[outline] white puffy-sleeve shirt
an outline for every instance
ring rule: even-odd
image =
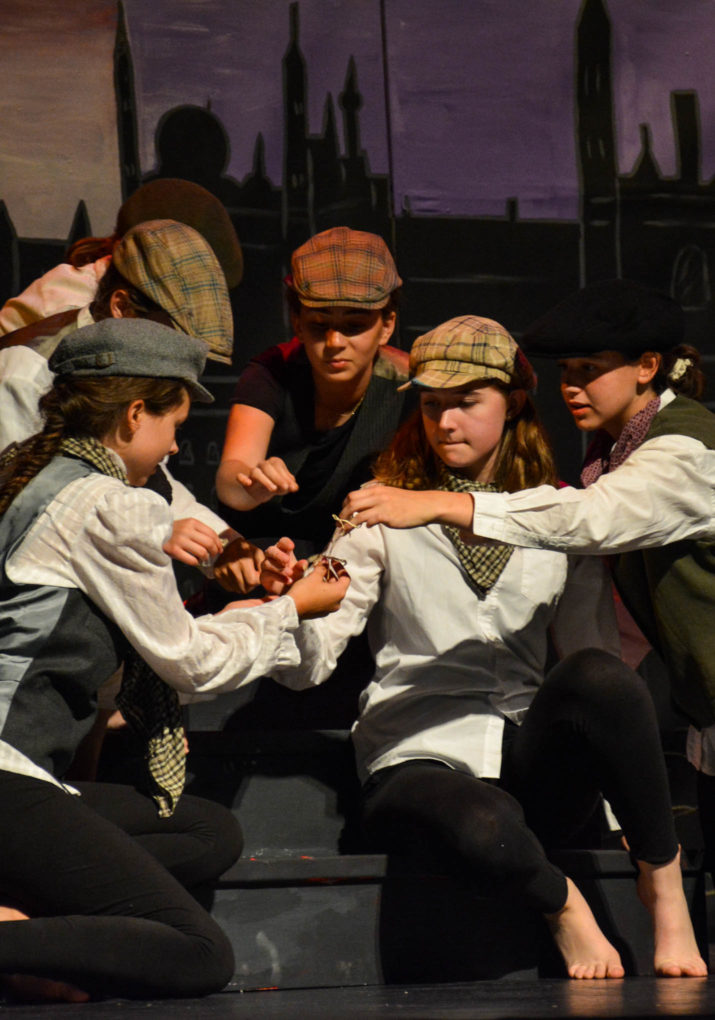
[[[286,596],[260,607],[229,610],[217,616],[192,617],[182,606],[169,556],[161,548],[171,532],[172,519],[168,505],[159,495],[145,489],[129,487],[114,478],[95,473],[68,484],[41,514],[7,564],[7,574],[13,582],[79,588],[116,624],[132,645],[159,676],[178,691],[189,693],[229,691],[269,672],[272,667],[297,664],[299,658],[293,635],[299,623],[293,600]]]
[[[667,435],[648,440],[636,449],[616,470],[605,474],[585,489],[540,487],[511,494],[491,493],[474,493],[473,531],[476,535],[534,548],[547,548],[590,555],[613,554],[660,546],[687,539],[715,539],[715,453],[693,438],[679,435]],[[661,396],[661,406],[665,406],[675,398],[670,390]]]
[[[590,646],[619,652],[612,602],[601,562],[591,559],[571,562],[561,553],[515,549],[498,581],[482,601],[469,586],[452,543],[439,524],[410,529],[359,528],[336,540],[334,554],[346,560],[352,583],[339,611],[324,618],[302,622],[296,638],[302,656],[299,666],[276,666],[270,673],[283,684],[298,689],[323,682],[330,675],[348,639],[366,626],[376,665],[374,677],[361,696],[360,716],[352,731],[361,779],[380,768],[415,758],[433,758],[481,777],[499,776],[504,718],[520,723],[543,677],[548,629],[553,624],[555,642],[562,655]]]

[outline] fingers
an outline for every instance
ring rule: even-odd
[[[295,478],[281,459],[277,457],[258,462],[249,472],[239,472],[236,476],[238,482],[256,498],[256,489],[262,489],[269,498],[275,495],[298,491],[298,485]]]
[[[194,566],[207,561],[221,553],[223,549],[223,544],[215,531],[203,522],[193,518],[186,518],[174,522],[171,537],[163,546],[165,552],[172,557],[190,565]]]

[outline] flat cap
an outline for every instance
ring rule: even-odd
[[[662,352],[682,342],[684,334],[684,315],[679,304],[664,294],[628,280],[610,280],[591,284],[570,295],[529,326],[521,338],[522,346],[529,355],[548,358],[582,357],[605,351],[615,351],[627,356],[635,357],[647,350]]]
[[[517,384],[520,388],[533,389],[537,383],[532,368],[509,332],[495,320],[469,315],[452,318],[416,339],[410,351],[410,381],[398,388],[404,390],[411,386],[438,389],[456,388],[481,380],[494,380],[507,384]]]
[[[152,320],[136,318],[107,318],[67,334],[60,342],[49,360],[50,370],[58,376],[83,377],[107,377],[118,376],[147,377],[180,380],[185,384],[192,398],[200,403],[212,403],[214,398],[198,381],[205,366],[207,347],[202,341]]]
[[[336,227],[315,235],[293,253],[291,261],[292,274],[288,281],[301,303],[308,307],[338,306],[365,309],[379,309],[387,306],[391,295],[402,283],[390,251],[382,238],[372,233],[352,230],[346,227]]]
[[[205,341],[209,348],[209,358],[230,364],[233,345],[233,317],[225,277],[213,250],[199,232],[186,224],[171,220],[149,220],[132,227],[116,244],[113,250],[112,262],[125,279],[162,308],[183,332]]]
[[[193,182],[175,178],[158,178],[141,186],[123,203],[118,212],[115,233],[120,237],[133,227],[145,221],[163,219],[178,221],[195,229],[208,241],[222,267],[229,290],[238,285],[243,276],[243,257],[239,240],[226,208],[220,200],[205,188]]]

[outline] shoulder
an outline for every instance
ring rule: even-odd
[[[715,449],[715,416],[705,406],[698,402],[683,396],[678,396],[666,405],[655,417],[647,435],[647,440],[669,435],[688,437],[699,441],[710,449]]]
[[[374,371],[376,377],[390,380],[397,383],[406,382],[409,376],[409,357],[408,353],[392,346],[386,345],[379,349]]]

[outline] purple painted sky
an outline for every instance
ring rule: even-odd
[[[406,197],[417,214],[502,214],[506,197],[517,196],[522,216],[576,216],[577,184],[573,131],[574,47],[578,0],[387,0],[387,37],[396,203],[399,211]],[[112,102],[111,54],[115,0],[79,0],[58,9],[53,0],[0,0],[4,26],[0,47],[5,84],[0,103],[0,189],[20,233],[31,236],[65,233],[79,197],[87,199],[94,231],[110,230],[119,198]],[[177,103],[208,103],[227,128],[231,146],[230,174],[240,180],[250,171],[256,135],[264,133],[268,174],[276,184],[282,179],[282,58],[288,43],[290,0],[125,0],[136,73],[142,170],[155,166],[154,133],[159,116]],[[675,170],[669,95],[672,89],[696,89],[700,96],[704,179],[715,174],[715,87],[711,54],[715,25],[715,0],[610,0],[619,169],[629,172],[639,154],[639,122],[651,124],[656,158],[665,174]],[[343,87],[349,57],[354,54],[363,102],[360,133],[374,172],[387,172],[388,160],[378,0],[300,0],[300,44],[307,63],[310,130],[320,131],[327,91],[336,99]]]

